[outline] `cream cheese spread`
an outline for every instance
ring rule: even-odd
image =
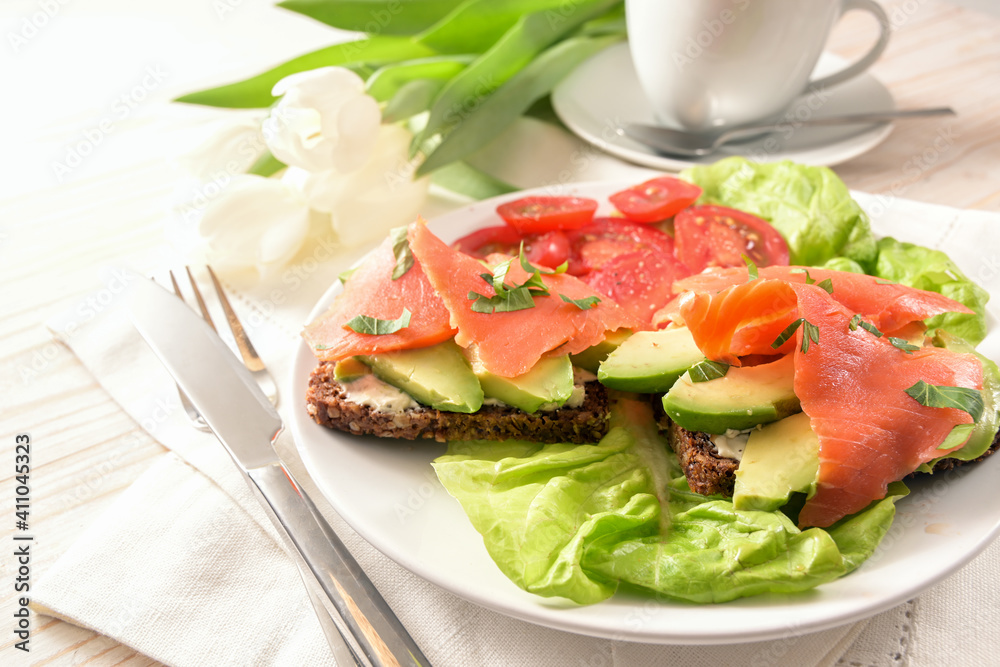
[[[401,412],[408,409],[420,407],[419,405],[410,395],[370,374],[366,374],[352,381],[342,385],[347,398],[351,402],[370,408],[377,412]]]
[[[742,431],[732,429],[728,429],[725,434],[714,434],[710,436],[718,454],[723,457],[741,461],[748,439],[753,429]]]

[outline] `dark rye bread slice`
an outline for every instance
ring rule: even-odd
[[[735,482],[735,474],[738,467],[738,461],[719,455],[707,433],[689,431],[677,425],[661,409],[657,412],[658,424],[661,430],[665,432],[671,447],[678,457],[689,486],[693,491],[705,495],[720,495],[732,498]],[[980,462],[995,452],[1000,448],[1000,433],[998,433],[989,449],[980,457],[971,461],[963,461],[955,459],[944,459],[936,463],[933,469],[935,473],[947,471],[963,464]],[[906,479],[914,478],[921,473],[911,473]]]
[[[334,379],[334,362],[321,362],[312,374],[306,396],[308,413],[316,422],[326,427],[354,434],[414,440],[433,439],[442,442],[452,440],[497,440],[520,439],[544,443],[564,442],[578,444],[595,443],[608,432],[609,403],[606,389],[596,381],[586,383],[584,404],[576,408],[567,408],[530,414],[515,408],[489,405],[472,414],[449,412],[423,407],[396,412],[380,412],[348,400],[341,384]]]

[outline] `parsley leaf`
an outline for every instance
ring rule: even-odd
[[[474,301],[471,308],[474,312],[489,314],[500,312],[511,312],[535,307],[533,296],[548,296],[550,293],[541,276],[543,272],[530,264],[524,256],[522,243],[520,261],[522,268],[532,273],[521,285],[509,285],[505,283],[514,259],[507,260],[496,266],[491,273],[483,273],[479,276],[492,287],[495,294],[491,297],[472,291],[468,293],[467,298]],[[554,272],[544,272],[548,275],[560,272],[559,268]],[[565,270],[565,265],[560,269]]]
[[[470,300],[474,299],[471,309],[475,312],[489,314],[500,312],[512,312],[531,308],[535,306],[532,294],[526,286],[519,286],[504,291],[504,293],[490,297],[470,291],[467,296]]]
[[[573,299],[561,293],[559,295],[564,302],[574,304],[583,311],[596,306],[601,300],[600,298],[594,295],[579,299]]]
[[[896,337],[889,337],[888,340],[892,345],[908,354],[912,354],[912,352],[921,349],[920,346],[910,344],[907,340]]]
[[[979,390],[967,388],[941,385],[931,385],[920,379],[916,384],[905,390],[907,394],[916,400],[922,405],[929,407],[954,408],[964,411],[971,415],[975,422],[979,421],[984,411],[984,406],[982,394]]]
[[[748,269],[749,278],[748,283],[758,279],[759,275],[758,269],[755,263],[745,254],[741,254],[742,258],[746,264]]]
[[[350,278],[360,267],[360,265],[358,265],[345,270],[338,275],[338,279],[344,284],[346,284]]]
[[[712,361],[707,359],[692,367],[688,372],[692,382],[697,383],[704,382],[723,377],[727,374],[730,365],[720,362]]]
[[[851,331],[855,331],[859,326],[879,338],[883,337],[883,333],[880,331],[872,324],[863,320],[861,314],[855,314],[849,322],[849,327]]]
[[[392,241],[392,249],[396,262],[395,266],[391,275],[392,280],[396,280],[406,274],[414,264],[414,258],[408,241],[407,232],[407,227],[398,227],[390,230],[389,236]]]
[[[819,327],[809,322],[804,318],[798,318],[785,328],[770,346],[774,349],[778,349],[793,336],[799,326],[803,326],[803,338],[801,348],[802,353],[807,353],[811,342],[819,344]]]
[[[357,333],[375,335],[380,335],[391,334],[409,326],[411,314],[405,307],[400,317],[395,320],[383,320],[364,315],[359,315],[351,319],[344,325]]]
[[[812,278],[808,269],[797,269],[792,271],[795,273],[804,273],[806,277],[805,283],[812,285],[814,284],[818,287],[825,290],[829,294],[833,293],[832,279],[828,278],[818,283]]]

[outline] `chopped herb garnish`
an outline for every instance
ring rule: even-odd
[[[384,320],[364,315],[358,315],[347,322],[344,326],[358,333],[376,335],[380,335],[391,334],[409,326],[411,314],[405,307],[400,317],[394,320]]]
[[[879,338],[883,337],[883,333],[880,331],[872,324],[863,320],[861,314],[855,314],[849,322],[849,327],[851,331],[855,331],[859,326]]]
[[[521,266],[526,272],[544,275],[554,275],[564,273],[568,270],[568,261],[563,263],[554,270],[551,271],[542,269],[531,264],[525,255],[524,250],[524,242],[522,241],[520,245],[519,256],[519,261]]]
[[[599,297],[593,295],[580,299],[573,299],[561,293],[559,295],[564,302],[574,304],[583,311],[596,306],[601,300]]]
[[[819,343],[819,327],[803,319],[803,341],[801,351],[804,353],[808,352],[810,341],[817,344]]]
[[[512,260],[508,260],[496,266],[491,274],[479,274],[482,279],[492,286],[497,295],[501,296],[511,288],[507,287],[504,283],[507,274],[512,264]]]
[[[549,291],[542,279],[540,274],[534,272],[521,286],[528,288],[533,295],[540,296],[545,296],[549,295]]]
[[[777,349],[787,342],[801,325],[804,333],[801,348],[802,353],[807,353],[811,342],[819,344],[819,327],[802,318],[798,318],[784,329],[771,345],[772,349]]]
[[[748,283],[758,279],[759,275],[758,269],[755,263],[746,255],[742,254],[741,256],[747,266],[748,270],[749,278]]]
[[[414,258],[408,240],[407,231],[407,227],[398,227],[390,230],[389,236],[392,241],[392,249],[396,262],[395,266],[391,275],[392,280],[396,280],[406,274],[414,264]]]
[[[341,283],[345,284],[350,278],[360,267],[360,265],[349,268],[340,273],[338,277]]]
[[[929,407],[948,408],[955,408],[966,412],[971,415],[977,423],[980,419],[984,410],[982,394],[979,390],[961,387],[928,384],[921,380],[904,391],[922,405]]]
[[[833,293],[832,279],[828,278],[818,283],[811,276],[808,269],[794,269],[793,273],[804,273],[806,277],[805,283],[812,285],[814,284],[818,287],[825,290],[829,294]]]
[[[489,314],[499,312],[511,312],[535,307],[533,296],[548,296],[550,292],[541,277],[542,271],[532,266],[524,257],[522,244],[520,259],[522,268],[532,273],[521,285],[507,285],[505,281],[512,265],[513,259],[508,260],[496,266],[491,273],[483,273],[479,276],[493,288],[495,295],[491,297],[472,291],[468,293],[467,298],[474,301],[471,308],[474,312]],[[554,272],[547,272],[550,276],[560,270]]]
[[[717,379],[725,376],[730,368],[730,364],[708,360],[707,359],[692,367],[688,372],[692,382],[699,383]]]
[[[531,308],[535,305],[531,292],[523,285],[503,291],[504,293],[490,297],[470,291],[468,295],[469,300],[474,300],[471,309],[475,312],[489,314],[500,312],[512,312]]]
[[[912,352],[921,349],[920,346],[911,344],[905,339],[894,337],[889,337],[888,340],[892,345],[908,354],[912,354]]]
[[[963,444],[968,438],[975,427],[974,423],[962,424],[955,425],[943,442],[936,448],[939,450],[948,450]]]

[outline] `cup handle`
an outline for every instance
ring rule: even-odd
[[[845,81],[865,71],[878,59],[885,49],[888,43],[890,35],[890,23],[888,17],[882,7],[873,0],[845,0],[842,15],[848,11],[855,9],[867,11],[873,14],[878,22],[880,30],[879,38],[866,55],[851,65],[835,73],[810,82],[803,92],[807,93],[825,88]]]

